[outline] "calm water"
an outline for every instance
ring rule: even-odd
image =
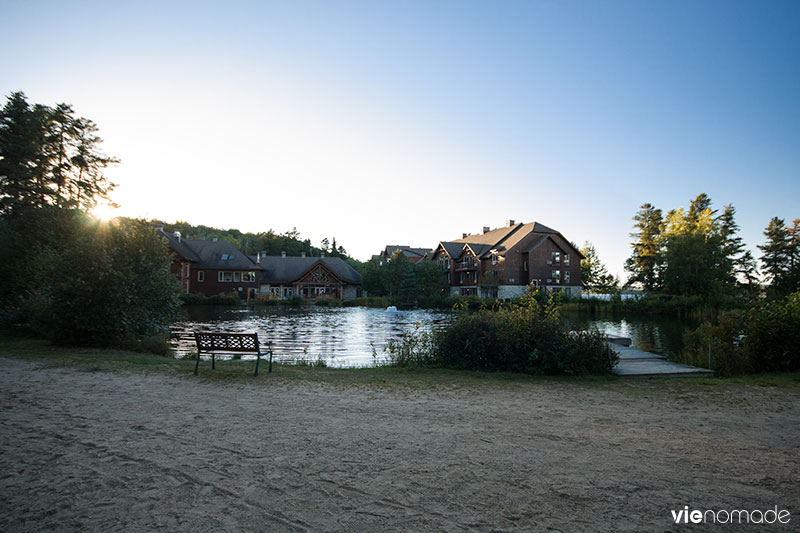
[[[328,308],[312,306],[299,308],[276,307],[248,309],[206,306],[189,306],[184,309],[184,319],[172,326],[172,344],[177,356],[183,355],[195,348],[192,332],[196,331],[257,332],[262,343],[271,340],[275,360],[310,361],[324,360],[328,366],[339,367],[371,366],[386,359],[386,347],[389,341],[398,339],[403,333],[418,328],[429,330],[452,320],[452,313],[424,310],[397,311],[392,312],[381,309],[355,307],[351,308]]]
[[[310,361],[324,360],[328,366],[339,367],[369,366],[386,360],[386,346],[390,340],[398,339],[404,332],[441,327],[453,319],[452,313],[442,311],[418,310],[392,312],[381,309],[355,307],[351,308],[327,308],[314,306],[298,308],[274,307],[251,309],[205,306],[184,307],[184,318],[172,327],[172,346],[178,357],[195,350],[192,332],[197,331],[257,332],[262,343],[271,340],[275,360],[296,361],[301,360]],[[683,329],[697,325],[679,321],[660,319],[644,319],[640,320],[596,318],[580,314],[570,314],[566,318],[574,327],[595,328],[603,332],[632,338],[632,347],[669,356],[681,349]]]
[[[580,313],[569,313],[565,316],[570,324],[577,328],[597,328],[600,332],[631,338],[631,346],[638,349],[668,356],[678,353],[683,347],[683,334],[686,329],[692,329],[698,327],[699,323],[665,318],[654,318],[650,317],[637,319],[626,318],[622,319],[605,317],[599,318]]]

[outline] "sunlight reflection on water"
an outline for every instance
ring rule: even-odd
[[[339,367],[371,366],[387,360],[386,346],[390,340],[397,339],[405,332],[417,329],[429,330],[450,322],[454,316],[448,312],[425,310],[415,310],[390,312],[382,309],[362,308],[319,308],[314,306],[298,308],[279,307],[247,309],[199,306],[185,308],[186,317],[172,327],[172,346],[177,358],[195,350],[193,331],[213,331],[234,333],[257,332],[262,344],[271,341],[275,361],[324,361],[328,366]]]

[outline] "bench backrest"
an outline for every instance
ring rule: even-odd
[[[257,333],[217,333],[195,332],[195,338],[198,350],[198,353],[222,352],[237,353],[251,353],[256,354],[260,351]]]

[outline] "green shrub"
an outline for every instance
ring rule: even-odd
[[[216,295],[210,296],[199,294],[181,294],[180,298],[184,305],[227,305],[234,306],[241,305],[242,301],[237,292],[232,291],[227,293],[221,293]]]
[[[796,292],[780,300],[768,301],[748,313],[744,343],[746,348],[750,353],[757,371],[768,372],[776,371],[787,372],[800,370],[800,292]]]
[[[434,352],[434,337],[430,332],[418,331],[404,333],[399,340],[392,340],[388,343],[387,350],[389,354],[389,364],[393,366],[403,367],[418,366],[431,366],[435,363]]]
[[[712,369],[718,376],[728,376],[757,372],[790,372],[800,370],[800,293],[795,293],[785,298],[762,302],[746,312],[726,312],[721,314],[715,322],[705,322],[697,329],[684,334],[684,349],[677,361],[695,366],[707,367],[709,345],[712,353]]]
[[[676,358],[677,362],[703,368],[709,368],[709,348],[711,351],[711,369],[719,376],[726,376],[739,375],[753,372],[755,368],[749,351],[743,348],[742,343],[745,328],[740,312],[727,312],[720,315],[716,323],[705,322],[695,330],[687,331],[684,335],[684,347],[682,351]]]
[[[390,350],[394,364],[406,366],[417,365],[481,371],[506,371],[539,374],[609,374],[619,357],[607,344],[603,336],[597,331],[568,331],[557,309],[557,298],[547,297],[540,303],[540,295],[530,294],[511,304],[500,306],[494,311],[461,312],[453,323],[427,336],[416,333],[405,335]]]

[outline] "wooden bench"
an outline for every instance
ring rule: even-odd
[[[257,356],[257,360],[254,375],[257,376],[261,355],[265,355],[261,351],[257,333],[222,333],[194,332],[198,353],[194,374],[197,375],[201,356],[205,354],[210,354],[212,359],[212,369],[215,369],[215,355],[239,355],[244,354]],[[272,354],[271,343],[267,342],[267,352],[269,356],[269,368],[268,372],[272,372]]]

